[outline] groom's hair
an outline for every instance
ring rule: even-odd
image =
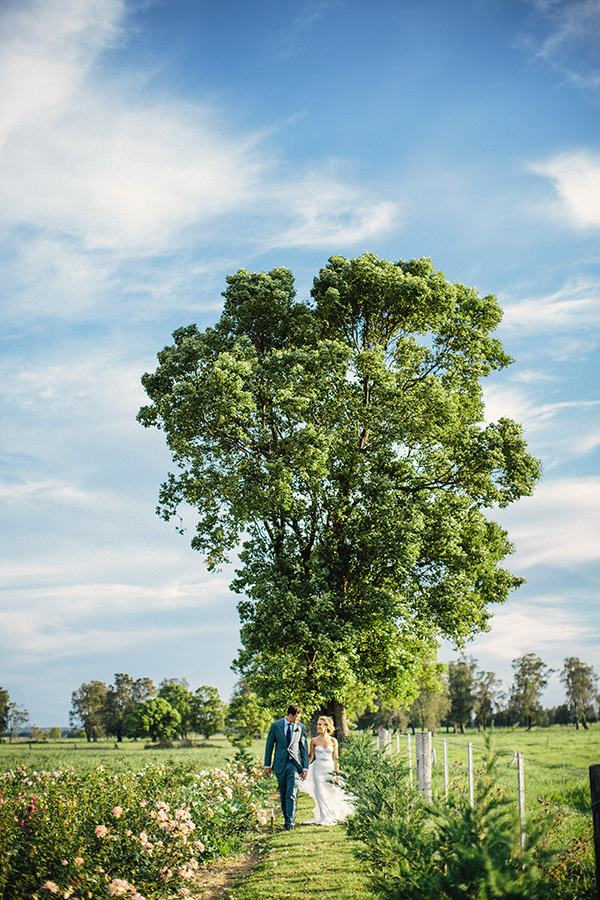
[[[295,716],[301,713],[302,711],[301,707],[296,704],[291,703],[288,707],[286,715],[290,715]]]

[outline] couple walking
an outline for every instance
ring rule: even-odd
[[[332,780],[338,773],[338,742],[333,736],[333,721],[324,715],[317,722],[317,736],[311,739],[309,750],[305,726],[300,723],[302,709],[295,704],[289,704],[286,716],[271,725],[267,738],[265,753],[265,773],[269,778],[273,770],[277,779],[285,829],[290,830],[294,827],[296,815],[298,789],[310,794],[315,802],[312,821],[302,824],[332,825],[342,820],[354,810],[343,790]]]

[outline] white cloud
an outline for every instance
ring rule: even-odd
[[[558,214],[565,216],[577,226],[583,228],[600,227],[600,157],[584,149],[565,153],[531,165],[532,172],[551,180],[562,201],[558,208]]]
[[[6,33],[1,45],[5,66],[0,76],[0,114],[4,119],[0,180],[3,201],[0,213],[9,282],[15,288],[8,316],[45,314],[70,319],[95,306],[98,314],[107,314],[131,277],[139,278],[141,261],[163,257],[163,270],[158,278],[142,278],[149,296],[176,282],[180,255],[213,239],[216,220],[220,221],[222,241],[218,255],[223,258],[223,239],[248,254],[277,246],[314,246],[357,243],[389,231],[395,223],[397,205],[381,198],[379,189],[359,185],[351,175],[343,175],[340,161],[313,162],[307,169],[290,168],[266,143],[274,138],[267,129],[233,133],[223,112],[205,104],[185,102],[156,90],[145,91],[144,74],[109,70],[101,53],[116,41],[126,40],[126,4],[120,0],[32,0],[3,14]]]
[[[338,247],[363,242],[392,229],[397,223],[399,210],[396,202],[374,199],[371,192],[363,187],[352,186],[350,182],[344,180],[335,163],[330,163],[297,179],[292,179],[275,187],[274,192],[278,199],[276,205],[289,210],[292,224],[275,239],[275,246],[298,246],[315,247],[327,245]]]
[[[484,385],[486,421],[491,422],[503,417],[511,418],[522,425],[531,451],[542,458],[545,472],[549,471],[562,462],[579,458],[591,453],[600,443],[598,417],[599,400],[562,400],[549,403],[540,390],[544,383],[539,379],[530,381],[516,377],[512,383],[497,385]]]
[[[600,560],[600,477],[595,477],[543,479],[536,489],[532,497],[522,499],[510,509],[498,511],[493,516],[508,529],[510,538],[517,547],[512,566],[515,570],[522,570],[541,565],[568,570]]]
[[[491,630],[477,638],[477,650],[485,653],[499,662],[511,661],[531,651],[534,642],[537,654],[561,649],[568,644],[577,645],[585,628],[590,626],[586,621],[586,613],[571,605],[565,606],[565,596],[546,594],[523,600],[517,592],[506,605],[495,610]]]
[[[600,330],[600,282],[585,277],[577,280],[568,282],[559,290],[544,296],[525,297],[515,302],[509,299],[503,305],[504,313],[501,328],[511,333],[537,335],[556,335],[578,331]]]
[[[509,689],[514,677],[512,661],[528,653],[535,653],[549,666],[555,670],[543,695],[543,703],[548,706],[564,703],[564,688],[559,679],[559,673],[566,656],[574,655],[595,667],[596,649],[600,640],[600,619],[590,615],[590,610],[598,601],[597,594],[585,589],[579,591],[567,586],[559,592],[541,591],[531,583],[512,594],[504,605],[491,610],[493,614],[490,631],[479,635],[465,647],[464,652],[477,660],[479,669],[493,672],[502,680],[505,691]],[[457,658],[458,652],[451,644],[444,643],[440,656],[446,662]]]

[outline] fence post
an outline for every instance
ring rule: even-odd
[[[589,767],[591,798],[591,805],[593,821],[596,873],[596,884],[597,896],[600,900],[600,764],[594,764]]]
[[[443,737],[444,772],[445,794],[445,800],[447,804],[449,795],[449,777],[448,760],[448,756],[447,739]]]
[[[417,774],[417,787],[425,799],[431,799],[432,795],[432,772],[431,733],[427,731],[416,732],[416,752]]]
[[[411,737],[410,733],[407,733],[408,745],[408,755],[409,777],[409,781],[411,788],[413,785],[413,776],[412,753]]]
[[[524,849],[526,836],[525,829],[525,801],[524,778],[524,762],[523,753],[519,752],[517,755],[517,771],[518,793],[520,828],[520,842],[521,850]]]
[[[384,751],[389,750],[390,735],[388,730],[381,727],[378,731],[378,739],[379,747],[380,751]]]
[[[467,745],[468,753],[468,781],[469,799],[470,807],[473,808],[474,806],[474,789],[473,766],[473,761],[472,744],[470,741]]]
[[[396,732],[396,750],[398,756],[400,753],[400,736],[399,732]]]

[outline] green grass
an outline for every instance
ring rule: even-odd
[[[516,787],[516,764],[512,760],[515,752],[524,752],[526,803],[529,810],[553,819],[553,843],[565,849],[571,842],[591,836],[591,816],[571,813],[560,804],[590,811],[588,765],[600,761],[600,724],[595,724],[586,731],[569,726],[496,731],[496,748],[502,751],[499,778],[511,794]],[[348,839],[342,826],[327,828],[299,826],[291,833],[277,830],[260,841],[259,863],[228,892],[232,900],[260,900],[267,895],[274,900],[306,900],[333,891],[339,900],[364,900],[372,896],[367,889],[365,873],[353,853],[356,845]],[[83,774],[103,764],[115,772],[138,771],[150,763],[184,759],[198,761],[206,768],[221,766],[235,755],[235,748],[220,734],[207,741],[194,741],[194,746],[146,747],[143,742],[124,741],[116,747],[114,740],[89,743],[80,739],[35,744],[24,741],[0,744],[0,771],[13,769],[20,765],[48,771],[73,767]],[[483,760],[483,735],[475,731],[464,734],[446,734],[442,728],[433,739],[438,761],[434,771],[434,782],[442,792],[444,784],[442,739],[447,737],[453,789],[466,792],[467,743],[473,743],[475,769],[480,768]],[[298,821],[310,817],[312,800],[301,793]],[[250,755],[262,760],[265,740],[258,740],[250,748]],[[400,753],[407,758],[407,737],[400,736]],[[415,743],[412,739],[413,767],[415,760]],[[537,797],[547,798],[551,803],[541,803]],[[396,737],[391,743],[395,753]]]
[[[517,785],[516,752],[524,754],[524,777],[526,807],[532,809],[539,805],[541,798],[571,807],[581,812],[590,811],[589,765],[600,761],[600,725],[596,724],[586,731],[568,726],[556,726],[528,731],[522,729],[497,731],[494,736],[495,749],[500,753],[498,778],[508,791],[516,791]],[[439,730],[433,740],[437,761],[433,771],[434,781],[441,791],[444,783],[443,758],[443,738],[447,739],[450,778],[458,784],[467,778],[467,743],[472,743],[475,770],[481,768],[485,755],[483,734],[473,731],[466,734],[446,734]],[[401,738],[401,753],[407,754],[407,738]]]
[[[83,773],[91,771],[102,764],[116,773],[141,770],[150,763],[163,763],[173,760],[191,759],[198,762],[207,768],[222,766],[235,755],[236,750],[223,735],[216,735],[205,741],[200,739],[192,742],[193,746],[182,746],[176,742],[172,748],[146,746],[144,742],[125,740],[117,745],[113,739],[89,743],[84,739],[73,739],[35,743],[21,740],[0,744],[0,772],[11,770],[21,765],[47,771],[74,767],[76,771]],[[256,741],[249,750],[251,756],[261,756],[264,750],[264,741]]]
[[[272,900],[316,900],[325,896],[335,896],[337,900],[371,900],[373,894],[367,890],[367,877],[364,869],[354,855],[355,843],[347,838],[343,826],[322,827],[297,825],[291,833],[280,829],[261,843],[259,864],[240,882],[229,887],[228,896],[233,900],[263,900],[268,897]],[[313,802],[306,794],[299,794],[298,823],[311,817]],[[276,823],[276,829],[282,827]]]

